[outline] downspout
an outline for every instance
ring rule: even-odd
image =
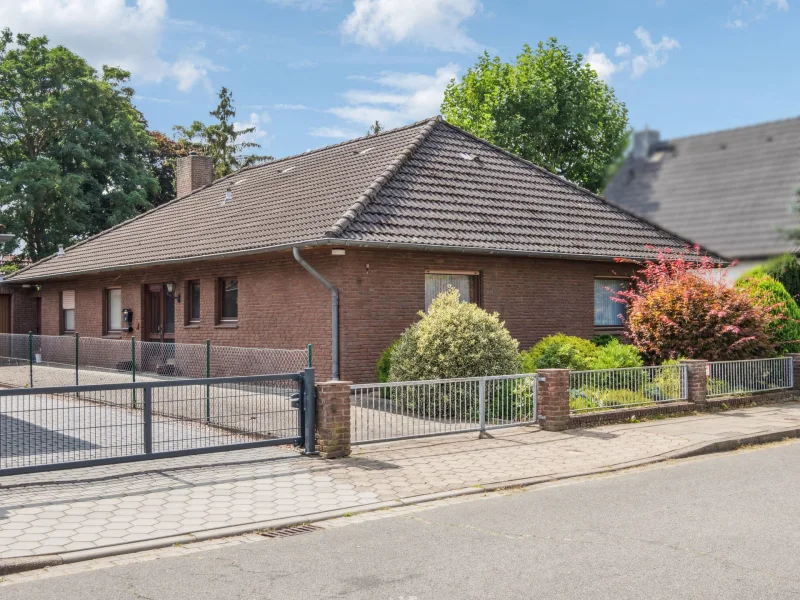
[[[331,322],[332,338],[331,342],[332,350],[332,381],[339,381],[340,376],[339,365],[339,297],[337,288],[328,281],[306,261],[302,257],[297,247],[293,247],[293,255],[296,261],[302,266],[314,277],[322,283],[331,292],[331,301],[332,313]]]

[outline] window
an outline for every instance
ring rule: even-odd
[[[75,331],[75,293],[73,289],[68,291],[62,291],[61,296],[62,322],[62,332],[67,333],[71,333]]]
[[[219,301],[218,312],[220,322],[230,322],[238,320],[238,280],[231,278],[221,278],[219,282],[218,303]]]
[[[461,272],[455,271],[449,272],[431,271],[427,271],[425,275],[425,309],[428,310],[432,302],[438,295],[452,287],[459,290],[462,301],[480,304],[479,293],[479,272]]]
[[[200,320],[200,282],[196,280],[192,280],[187,282],[187,323],[198,323]]]
[[[594,279],[594,322],[595,326],[621,327],[623,324],[622,317],[625,313],[625,305],[619,303],[612,300],[612,297],[618,292],[626,288],[628,282],[623,279]]]
[[[122,329],[122,313],[121,288],[111,288],[106,290],[106,333],[119,333]]]

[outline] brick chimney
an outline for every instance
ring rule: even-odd
[[[210,157],[197,155],[195,152],[191,152],[188,156],[177,158],[177,171],[176,175],[177,183],[177,197],[180,198],[186,196],[195,190],[205,186],[213,182],[214,178],[213,171],[213,159]]]

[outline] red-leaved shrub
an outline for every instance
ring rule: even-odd
[[[718,270],[720,266],[711,259],[701,255],[696,247],[693,253],[685,252],[680,254],[662,251],[656,260],[646,261],[627,289],[616,294],[614,300],[627,305],[626,323],[632,343],[649,359],[656,362],[679,357],[705,359],[712,361],[742,359],[771,356],[775,353],[766,333],[766,312],[763,307],[756,306],[748,294],[726,282]]]

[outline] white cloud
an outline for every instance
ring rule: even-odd
[[[481,8],[480,0],[354,0],[353,11],[341,25],[341,31],[345,36],[362,45],[383,48],[389,45],[408,41],[427,47],[444,51],[477,52],[482,48],[464,31],[464,22],[475,15]]]
[[[364,135],[364,133],[360,133],[343,128],[335,127],[320,127],[310,130],[309,134],[316,137],[339,139],[352,139]]]
[[[728,21],[725,26],[725,27],[729,28],[738,29],[746,27],[746,25],[742,19],[733,19],[735,20]]]
[[[330,8],[335,4],[337,0],[265,0],[266,3],[276,5],[287,8],[297,8],[303,10],[321,10]]]
[[[620,65],[615,63],[604,53],[597,51],[596,47],[592,46],[585,57],[585,62],[589,64],[595,71],[600,79],[605,81],[609,81],[612,75],[620,69]]]
[[[368,90],[351,90],[342,94],[348,104],[330,109],[327,112],[347,121],[368,127],[377,120],[386,128],[392,128],[438,114],[447,84],[458,75],[459,67],[453,63],[440,68],[432,75],[413,73],[384,72],[375,77],[365,78],[383,88],[372,91]]]
[[[619,43],[615,51],[615,55],[618,57],[622,57],[630,55],[631,51],[631,46],[626,44]]]
[[[664,35],[659,42],[653,42],[651,35],[647,30],[640,26],[634,32],[646,53],[634,56],[632,63],[632,74],[633,78],[639,78],[648,70],[662,66],[667,62],[669,51],[680,48],[679,42],[675,39]]]
[[[307,106],[300,104],[276,104],[272,107],[277,110],[285,110],[296,111],[311,110]]]
[[[738,0],[729,13],[729,17],[724,27],[734,29],[740,29],[748,27],[750,24],[767,19],[773,11],[785,12],[791,8],[788,0]]]
[[[258,113],[253,111],[249,116],[248,122],[234,122],[234,131],[242,131],[249,128],[256,128],[253,132],[246,134],[241,137],[242,141],[256,142],[268,136],[268,133],[261,127],[271,122],[271,118],[269,114],[265,112]]]
[[[4,1],[0,4],[0,22],[14,31],[47,36],[55,44],[61,44],[83,57],[98,69],[104,64],[123,67],[136,77],[148,81],[160,81],[167,77],[175,80],[179,89],[187,91],[199,84],[210,87],[209,72],[223,70],[195,50],[186,50],[177,60],[170,62],[159,56],[159,46],[167,21],[167,0],[138,0],[134,3],[124,0],[19,0],[14,2]]]
[[[774,5],[778,10],[783,11],[789,11],[789,5],[788,0],[765,0],[766,7],[770,7]]]
[[[316,66],[315,62],[309,59],[301,59],[303,60],[291,61],[287,63],[287,67],[293,69],[303,69],[312,68]]]
[[[660,67],[667,63],[669,52],[680,48],[679,42],[675,39],[665,35],[658,42],[654,42],[649,31],[640,26],[633,32],[641,46],[641,50],[634,52],[630,45],[619,43],[615,51],[615,56],[622,60],[615,62],[607,55],[599,50],[597,46],[592,46],[584,57],[584,62],[589,64],[597,73],[599,78],[608,81],[616,73],[630,70],[632,78],[637,79],[649,70]]]

